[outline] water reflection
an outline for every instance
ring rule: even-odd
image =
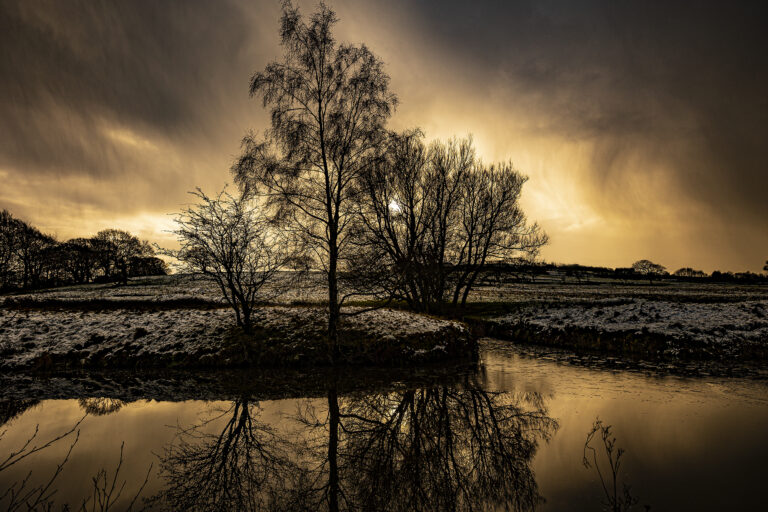
[[[258,404],[244,398],[233,401],[231,407],[215,417],[185,428],[180,427],[174,442],[166,448],[161,460],[162,474],[167,481],[166,489],[153,500],[156,504],[165,504],[176,510],[260,510],[265,509],[269,486],[279,484],[279,478],[291,465],[285,440],[270,426],[260,421]],[[206,428],[217,420],[224,420],[224,425],[214,433],[207,432]]]
[[[440,386],[379,392],[360,392],[341,396],[334,382],[330,381],[325,400],[303,400],[294,416],[287,419],[294,427],[277,430],[259,419],[258,405],[246,399],[236,400],[219,418],[225,423],[212,434],[207,429],[217,417],[188,427],[180,426],[175,441],[165,450],[160,468],[168,486],[155,500],[155,504],[178,510],[467,510],[472,509],[531,510],[542,500],[530,463],[540,441],[548,439],[557,427],[539,394],[491,393],[470,380],[461,386]]]
[[[116,412],[122,408],[126,403],[119,399],[104,397],[97,397],[95,398],[82,398],[78,400],[78,402],[82,410],[87,414],[98,416],[108,415]]]
[[[567,367],[541,359],[509,357],[506,353],[485,351],[480,365],[470,368],[440,368],[400,373],[390,370],[328,374],[194,373],[78,374],[64,379],[0,378],[0,434],[0,461],[21,448],[40,426],[39,435],[29,446],[41,446],[69,431],[67,436],[0,472],[0,496],[32,474],[25,489],[44,489],[62,463],[66,463],[50,487],[56,511],[68,503],[74,511],[86,500],[105,499],[114,480],[118,489],[127,482],[114,510],[125,510],[135,496],[138,509],[149,496],[148,510],[393,510],[530,509],[544,496],[543,510],[596,510],[618,506],[642,510],[645,502],[667,510],[760,510],[768,445],[764,435],[768,426],[768,388],[764,382],[733,379],[651,378],[638,374]],[[607,454],[602,429],[593,430],[596,416],[610,421],[619,439]],[[595,432],[588,440],[590,469],[582,467],[586,433]],[[641,502],[623,498],[625,481]],[[614,480],[611,465],[617,466],[619,446],[626,448]],[[120,446],[125,443],[125,464],[120,464]],[[82,434],[66,461],[78,429]]]
[[[41,400],[35,399],[5,399],[0,401],[0,427],[4,426],[4,425],[22,414],[27,410],[39,404]]]

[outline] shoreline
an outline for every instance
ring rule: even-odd
[[[728,303],[683,303],[641,299],[623,299],[576,303],[527,305],[512,313],[500,316],[475,316],[465,318],[475,335],[491,337],[511,342],[546,347],[555,347],[595,354],[618,355],[629,358],[645,358],[657,361],[718,361],[722,363],[768,362],[768,300],[763,300]]]

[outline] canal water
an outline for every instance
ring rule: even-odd
[[[756,379],[685,377],[575,366],[545,358],[528,356],[496,342],[482,347],[479,364],[400,371],[329,372],[298,376],[290,372],[208,374],[202,379],[189,375],[77,375],[53,379],[21,378],[1,391],[0,510],[21,499],[77,509],[84,503],[113,502],[112,510],[137,509],[214,510],[600,510],[617,501],[626,510],[762,510],[768,458],[768,382]]]

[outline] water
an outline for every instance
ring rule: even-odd
[[[108,492],[120,463],[115,489],[125,486],[113,509],[125,509],[148,478],[136,502],[151,509],[194,510],[302,509],[419,510],[472,509],[505,510],[600,510],[606,498],[596,466],[584,467],[585,441],[597,417],[607,426],[624,452],[617,478],[618,497],[626,483],[637,510],[696,510],[761,509],[768,456],[768,384],[762,380],[649,376],[641,373],[578,367],[526,356],[496,346],[482,350],[480,365],[401,372],[391,370],[304,375],[231,373],[209,374],[198,379],[182,375],[140,376],[79,376],[42,382],[38,379],[15,383],[2,393],[5,417],[18,413],[0,428],[0,464],[39,430],[27,449],[44,444],[76,427],[70,434],[0,471],[0,494],[9,488],[17,489],[28,474],[25,490],[43,487],[52,479],[58,465],[67,461],[48,489],[53,503],[79,506],[85,498],[98,499],[92,477]],[[600,437],[590,441],[611,497],[613,481]]]

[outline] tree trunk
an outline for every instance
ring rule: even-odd
[[[340,310],[338,294],[338,285],[337,268],[338,260],[337,231],[335,226],[329,226],[331,232],[329,252],[328,286],[329,296],[329,312],[328,335],[329,356],[334,364],[338,362],[339,356],[338,331],[340,316]]]
[[[339,510],[338,503],[339,485],[338,464],[337,456],[338,454],[338,434],[340,419],[337,390],[334,384],[328,392],[329,424],[329,432],[328,455],[329,467],[328,490],[328,507],[330,512],[336,512]]]

